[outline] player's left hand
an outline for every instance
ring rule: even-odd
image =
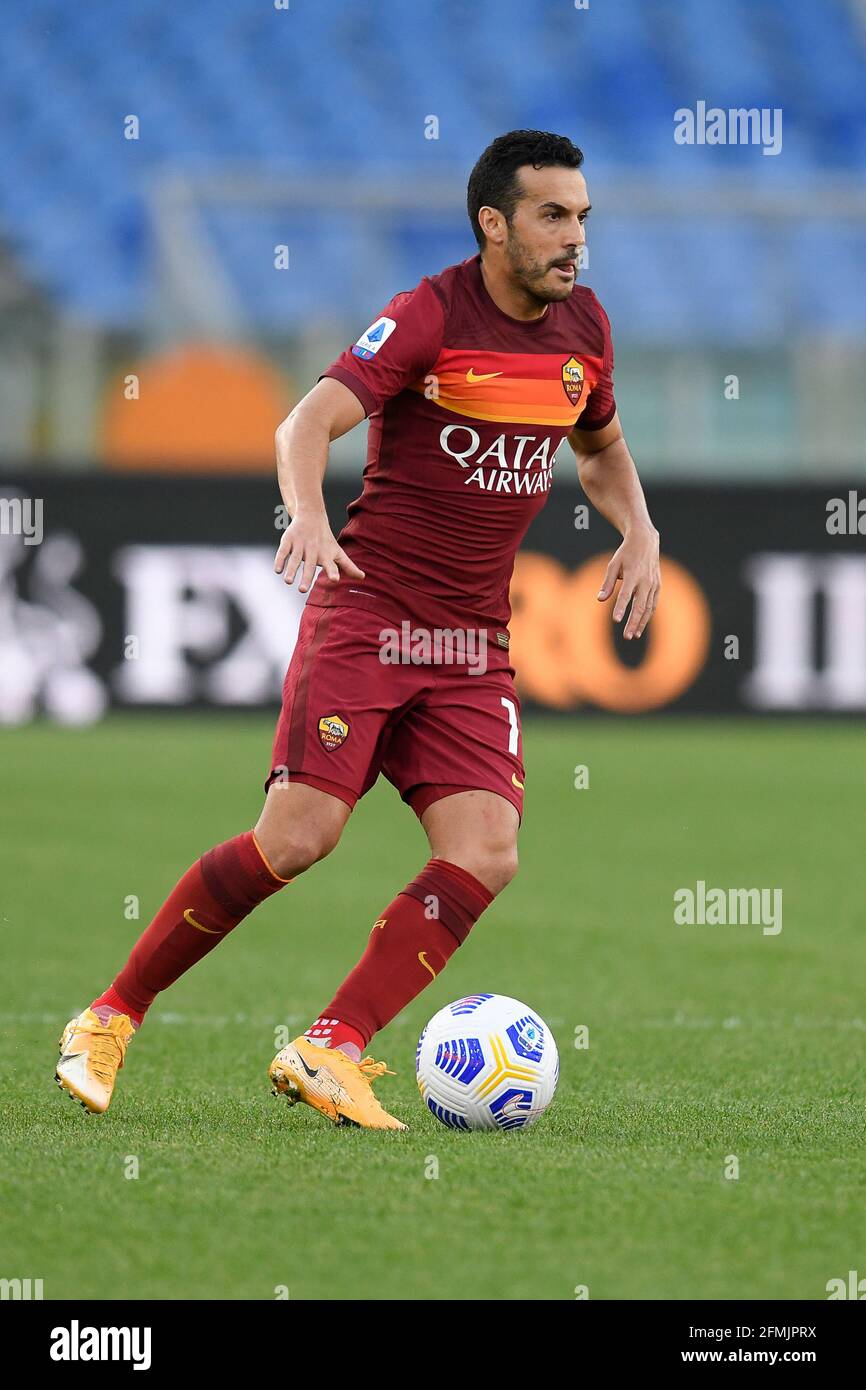
[[[613,611],[613,621],[620,623],[631,600],[631,609],[623,634],[627,640],[641,637],[656,607],[661,586],[659,564],[659,533],[650,526],[629,532],[609,562],[597,599],[603,603],[613,595],[618,580],[622,581]]]

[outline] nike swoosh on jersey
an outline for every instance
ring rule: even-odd
[[[502,375],[502,372],[496,372],[480,374],[476,374],[474,369],[470,368],[466,374],[466,378],[467,382],[473,383],[485,381]]]
[[[218,930],[207,928],[196,920],[192,914],[192,909],[186,909],[183,914],[185,920],[188,924],[201,931],[210,934],[222,935],[223,933]]]
[[[517,778],[516,774],[512,773],[512,782],[514,786],[521,790],[525,789],[524,788],[524,783]]]

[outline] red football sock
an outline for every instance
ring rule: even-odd
[[[472,926],[493,899],[491,892],[469,872],[442,859],[432,859],[374,923],[365,953],[307,1034],[314,1041],[322,1040],[328,1045],[361,1049],[441,972],[451,955],[465,939]]]
[[[290,881],[281,878],[270,868],[251,830],[208,851],[185,873],[136,944],[125,966],[109,990],[90,1006],[126,1011],[137,1025],[155,997],[201,959],[258,905]]]
[[[321,1046],[344,1050],[354,1060],[359,1061],[367,1040],[358,1030],[336,1018],[326,1016],[317,1018],[315,1022],[304,1034],[307,1039]]]
[[[140,1026],[144,1017],[144,1011],[136,1009],[126,1000],[121,997],[112,984],[107,990],[92,1003],[90,1007],[97,1015],[103,1024],[107,1026],[109,1017],[113,1014],[127,1014],[136,1029]]]

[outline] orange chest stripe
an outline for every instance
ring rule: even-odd
[[[465,379],[470,374],[470,384],[480,384],[483,377],[503,376],[516,379],[562,381],[562,367],[573,357],[583,364],[586,371],[597,377],[601,373],[603,362],[600,356],[578,350],[564,350],[560,353],[524,353],[502,352],[464,348],[442,348],[431,371],[437,375],[453,373]]]

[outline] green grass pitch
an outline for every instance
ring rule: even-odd
[[[520,873],[441,976],[370,1048],[398,1073],[377,1084],[384,1102],[412,1125],[407,1135],[334,1129],[311,1111],[271,1099],[266,1074],[278,1025],[301,1032],[361,952],[373,919],[427,858],[421,829],[384,782],[358,808],[336,853],[268,903],[159,1001],[129,1052],[110,1114],[89,1118],[56,1089],[52,1077],[60,1026],[108,982],[173,881],[203,850],[255,821],[273,724],[269,717],[115,717],[91,731],[34,726],[0,735],[2,775],[0,1277],[43,1278],[45,1297],[273,1299],[283,1286],[292,1298],[569,1300],[585,1285],[591,1299],[826,1298],[826,1281],[866,1267],[863,1065],[866,1028],[862,871],[863,725],[822,722],[526,720],[527,802]],[[445,1130],[423,1109],[414,1083],[413,1048],[426,1018],[451,999],[475,990],[516,994],[549,1020],[559,1044],[563,1071],[556,1103],[537,1126],[522,1133],[466,1135]],[[702,878],[709,886],[782,888],[783,931],[767,937],[758,926],[676,926],[672,894]],[[128,895],[141,899],[138,923],[123,914]],[[589,767],[589,788],[574,789],[576,765]],[[589,1048],[574,1047],[578,1027],[589,1028]],[[738,1179],[724,1176],[729,1155],[739,1161]]]

